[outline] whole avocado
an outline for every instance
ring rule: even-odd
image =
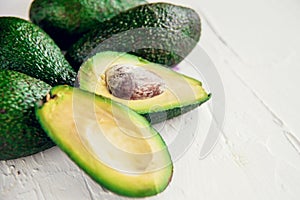
[[[36,0],[31,4],[30,11],[30,17],[31,21],[39,26],[43,29],[53,38],[60,48],[66,49],[80,38],[83,34],[92,29],[92,27],[99,23],[109,19],[123,11],[147,2],[143,0],[124,0],[120,1],[112,0]]]
[[[0,160],[8,160],[30,155],[41,151],[51,147],[54,145],[43,130],[37,120],[34,113],[35,102],[43,98],[51,90],[51,86],[37,79],[31,77],[19,72],[8,70],[0,70],[0,93],[1,97],[0,106]]]
[[[108,51],[128,52],[143,58],[152,62],[172,67],[180,62],[188,55],[198,42],[200,37],[201,25],[199,15],[192,9],[186,7],[165,3],[153,3],[139,6],[123,12],[109,20],[102,23],[85,35],[68,50],[66,57],[72,66],[77,70],[83,62],[94,55],[99,52]]]
[[[64,57],[59,48],[49,36],[44,31],[34,24],[22,19],[15,17],[0,17],[0,69],[9,69],[21,72],[33,77],[41,80],[53,86],[63,84],[73,85],[76,77],[76,73]]]

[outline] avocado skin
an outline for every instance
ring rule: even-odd
[[[190,111],[198,107],[207,101],[211,98],[211,94],[208,94],[208,96],[205,100],[201,101],[188,105],[184,105],[180,107],[176,107],[168,110],[156,112],[144,113],[139,113],[144,117],[145,117],[147,121],[152,124],[160,123],[172,118],[177,117]]]
[[[135,55],[143,58],[152,62],[172,67],[177,64],[185,58],[195,46],[198,42],[200,38],[201,24],[199,16],[195,11],[189,8],[166,3],[152,3],[138,6],[127,11],[123,12],[109,20],[100,24],[91,31],[85,35],[68,50],[66,57],[74,69],[78,70],[81,64],[89,58],[99,52],[106,51],[128,52]]]
[[[31,21],[39,26],[47,32],[51,36],[61,49],[67,49],[85,33],[90,30],[99,23],[109,19],[121,12],[147,2],[143,0],[124,0],[120,1],[110,0],[36,0],[31,4],[30,11],[30,17]]]
[[[40,126],[35,116],[35,102],[44,97],[51,90],[51,86],[37,79],[31,77],[19,72],[8,70],[0,70],[0,93],[1,97],[0,106],[0,160],[6,160],[13,159],[34,154],[51,147],[54,145]]]
[[[73,85],[76,77],[76,73],[64,57],[59,48],[49,36],[41,29],[37,26],[25,20],[14,17],[0,17],[0,69],[9,69],[21,72],[33,77],[41,80],[53,86],[61,84],[66,84]]]

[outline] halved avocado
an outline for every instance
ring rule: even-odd
[[[172,118],[189,111],[197,107],[209,99],[210,97],[202,87],[202,83],[200,81],[176,72],[161,65],[153,63],[136,56],[124,53],[107,51],[105,52],[99,53],[87,60],[80,68],[78,75],[78,83],[80,88],[106,97],[123,104],[129,107],[145,117],[149,121],[152,123],[157,123]],[[128,90],[128,85],[138,85],[140,84],[133,81],[138,77],[145,80],[149,77],[154,77],[149,79],[153,80],[158,78],[159,76],[160,80],[158,83],[163,82],[162,91],[148,98],[134,99],[122,98],[123,93]],[[107,74],[111,74],[111,69],[115,69],[116,73],[109,76],[113,78],[113,81],[107,80]],[[132,72],[126,73],[126,68],[130,68],[127,71],[136,71],[137,75]],[[120,65],[124,73],[119,73],[120,69]],[[114,92],[120,94],[115,96]],[[121,78],[122,80],[116,84],[116,83]],[[115,91],[110,91],[112,87]],[[140,68],[143,70],[134,70]],[[122,77],[128,77],[126,80]],[[142,87],[145,83],[141,83]],[[139,75],[138,73],[143,74],[145,75]],[[110,82],[112,83],[110,87]]]
[[[54,142],[79,166],[98,183],[115,193],[126,196],[135,197],[142,197],[154,195],[163,191],[171,180],[173,168],[172,161],[166,145],[160,135],[152,128],[147,120],[132,110],[124,106],[109,99],[75,88],[68,86],[57,86],[52,89],[46,100],[36,107],[36,114],[39,121],[43,128]]]

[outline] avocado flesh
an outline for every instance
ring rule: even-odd
[[[115,52],[102,52],[91,58],[82,65],[78,73],[78,80],[80,88],[106,97],[123,104],[127,106],[146,117],[152,123],[157,123],[177,116],[197,107],[209,99],[210,97],[202,87],[202,82],[181,74],[157,64],[148,61],[130,54]],[[129,100],[123,99],[113,96],[107,88],[104,75],[106,70],[112,66],[121,64],[126,64],[141,67],[160,76],[165,83],[165,91],[161,94],[148,99],[136,100]]]
[[[94,27],[81,38],[67,51],[66,58],[76,71],[83,62],[97,53],[105,51],[111,51],[128,52],[153,62],[172,67],[182,61],[192,50],[197,44],[200,38],[201,26],[200,16],[192,9],[186,7],[165,3],[150,3],[135,7],[123,12],[108,20]]]
[[[37,26],[25,20],[15,17],[0,17],[0,69],[8,69],[21,72],[50,84],[52,86],[62,84],[66,84],[73,85],[75,80],[76,74],[72,67],[70,65],[65,59],[59,48],[49,36],[41,29]]]
[[[36,114],[41,125],[50,137],[62,150],[68,154],[70,158],[98,183],[115,193],[126,196],[135,197],[142,197],[154,195],[164,190],[167,186],[171,178],[173,166],[168,150],[162,138],[149,124],[144,118],[128,108],[109,99],[78,89],[67,86],[57,86],[52,89],[49,100],[36,108]]]
[[[33,23],[38,25],[52,37],[60,48],[66,50],[85,33],[93,29],[94,26],[113,17],[121,12],[147,2],[143,0],[124,0],[120,1],[110,0],[34,0],[30,8],[30,18]]]
[[[8,160],[31,155],[44,150],[53,146],[54,144],[43,130],[36,119],[34,108],[35,102],[43,98],[49,91],[51,86],[37,79],[28,76],[19,72],[7,70],[0,70],[0,94],[1,98],[0,105],[0,160]]]

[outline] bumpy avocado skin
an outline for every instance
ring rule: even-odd
[[[36,0],[31,4],[30,13],[30,18],[32,22],[38,25],[48,33],[62,49],[66,49],[80,38],[83,34],[92,29],[97,24],[113,17],[121,12],[147,2],[143,0],[104,0]]]
[[[172,67],[177,64],[185,58],[195,46],[198,42],[200,38],[201,24],[199,15],[192,9],[167,3],[153,3],[139,6],[123,12],[109,20],[102,23],[89,32],[71,47],[66,54],[66,58],[75,69],[78,69],[83,62],[97,53],[104,51],[111,51],[128,52],[153,62]]]
[[[35,116],[34,106],[36,101],[44,97],[50,90],[51,86],[39,80],[18,72],[9,70],[0,70],[0,94],[1,98],[0,105],[0,160],[8,160],[30,155],[41,151],[51,147],[54,145],[40,126]]]
[[[0,17],[0,69],[9,69],[21,72],[33,77],[41,80],[53,86],[61,84],[66,84],[73,85],[76,77],[76,73],[64,57],[59,48],[49,36],[41,29],[37,26],[25,20],[14,17]]]

